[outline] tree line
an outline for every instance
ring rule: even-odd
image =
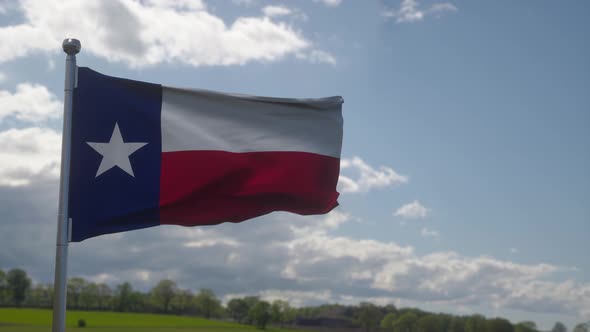
[[[188,289],[181,289],[174,281],[167,279],[159,281],[149,292],[136,291],[128,281],[113,287],[103,283],[96,283],[77,277],[67,280],[67,309],[130,312],[156,313],[199,316],[210,319],[230,319],[238,323],[255,325],[263,330],[270,323],[281,326],[288,325],[312,327],[361,329],[368,332],[374,331],[387,332],[535,332],[539,331],[535,323],[530,320],[514,324],[504,318],[487,318],[481,315],[460,316],[441,313],[433,313],[414,308],[398,308],[393,305],[380,306],[365,302],[355,305],[328,304],[295,308],[290,305],[288,301],[278,300],[268,302],[256,296],[232,298],[224,306],[212,290],[204,288],[195,293]],[[6,306],[40,308],[51,308],[53,301],[53,284],[33,284],[25,271],[21,269],[15,269],[4,271],[0,269],[0,306]],[[573,328],[572,332],[590,332],[590,323],[580,323]],[[558,321],[550,332],[568,332],[567,326]]]

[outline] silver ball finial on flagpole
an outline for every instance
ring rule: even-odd
[[[79,40],[72,38],[68,38],[63,40],[62,47],[65,53],[69,55],[74,55],[80,52],[81,48],[81,44]]]

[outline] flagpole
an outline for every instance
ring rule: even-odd
[[[63,41],[62,48],[67,55],[66,59],[65,74],[64,99],[64,109],[62,139],[60,186],[57,226],[56,257],[54,287],[53,321],[52,332],[65,332],[66,301],[67,297],[67,263],[69,236],[69,225],[68,212],[70,163],[71,137],[71,129],[73,102],[73,95],[76,78],[76,54],[81,50],[81,43],[76,39],[67,38]]]

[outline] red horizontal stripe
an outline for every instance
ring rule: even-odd
[[[255,152],[237,153],[218,151],[179,151],[162,153],[160,200],[160,219],[162,224],[176,224],[189,226],[217,224],[223,222],[238,222],[275,211],[287,211],[303,215],[327,213],[338,205],[336,188],[339,172],[339,158],[304,152]]]

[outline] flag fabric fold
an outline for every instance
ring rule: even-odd
[[[338,204],[336,186],[338,178],[342,140],[342,98],[300,99],[272,98],[175,88],[103,75],[84,67],[79,67],[74,94],[69,209],[69,216],[72,220],[71,241],[77,242],[94,236],[167,224],[190,226],[218,224],[224,222],[239,222],[275,211],[286,211],[305,215],[327,213]]]

